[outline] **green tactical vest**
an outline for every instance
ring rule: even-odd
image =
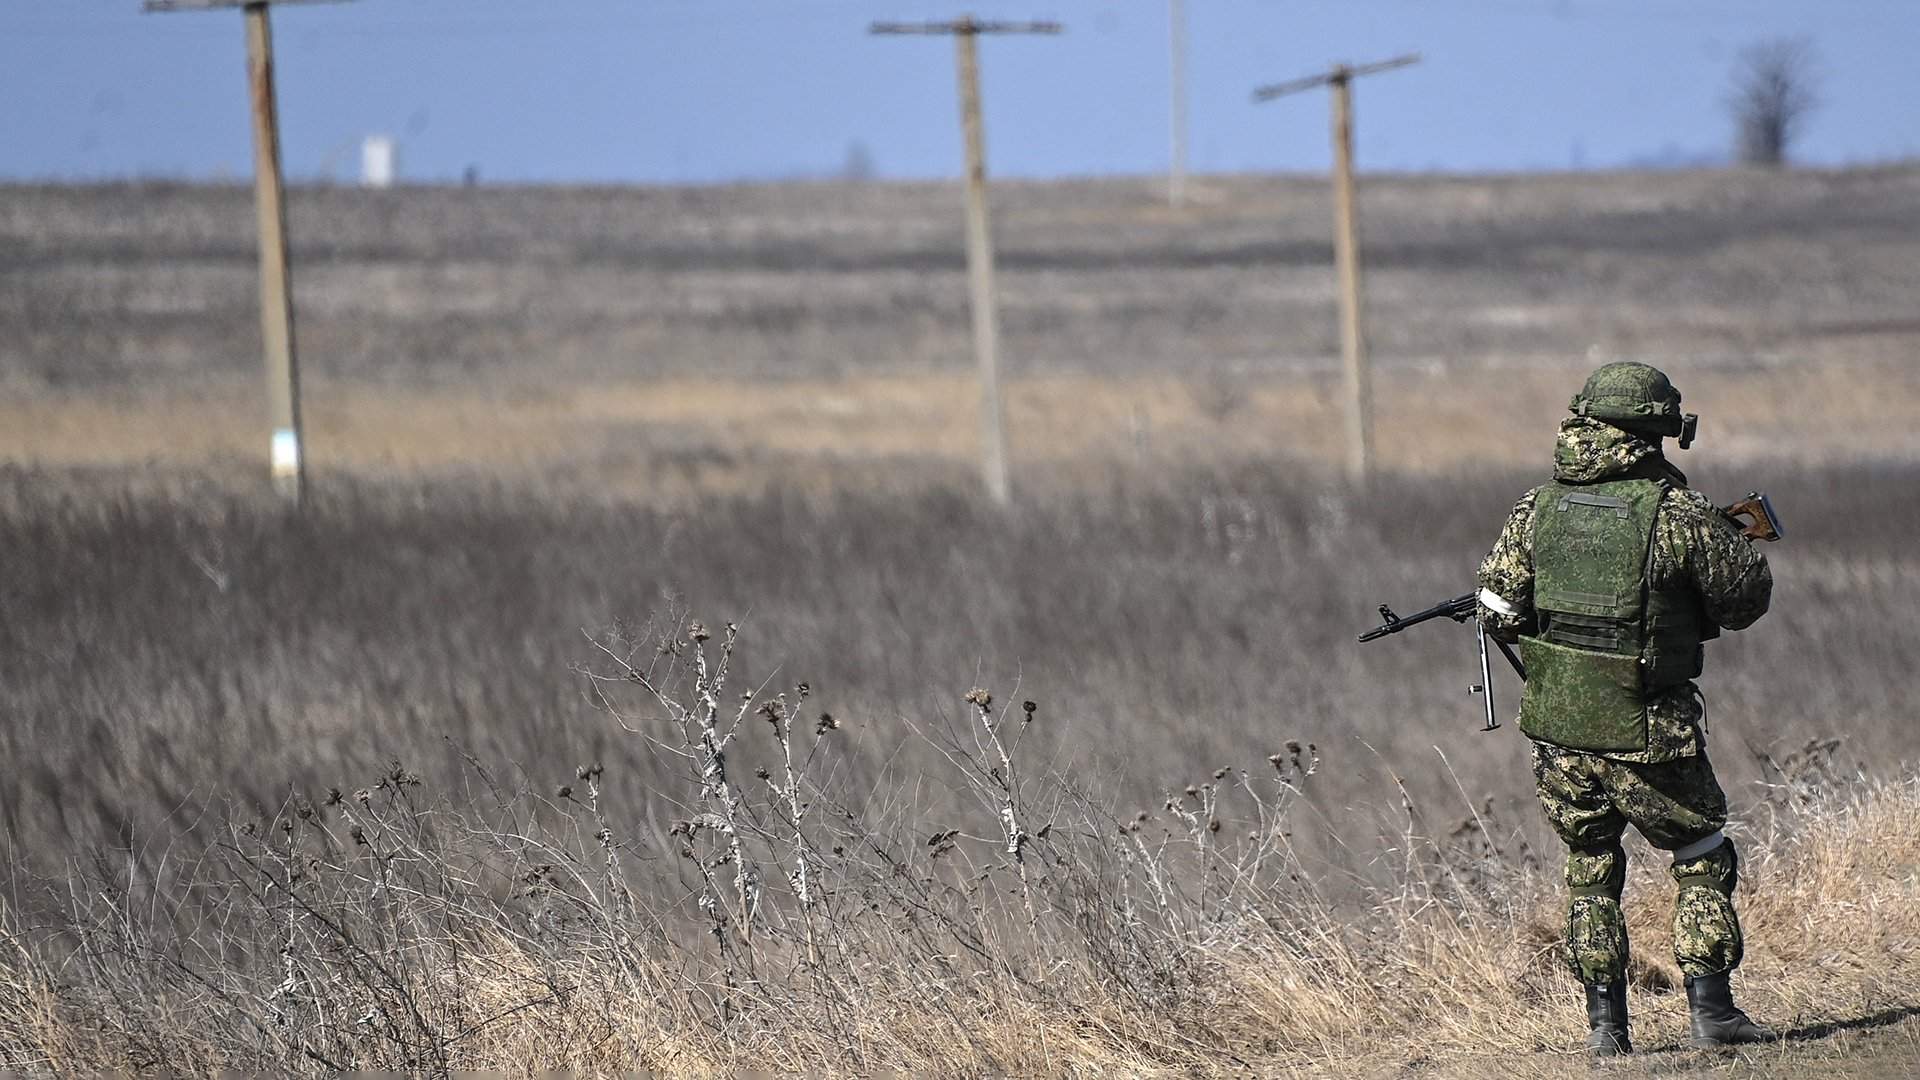
[[[1581,485],[1549,483],[1538,492],[1533,525],[1534,606],[1538,616],[1538,636],[1520,638],[1527,678],[1519,725],[1529,736],[1579,751],[1644,751],[1647,746],[1646,700],[1652,695],[1700,674],[1707,628],[1700,600],[1692,590],[1658,590],[1651,588],[1651,557],[1659,506],[1669,485],[1653,479],[1626,479]]]

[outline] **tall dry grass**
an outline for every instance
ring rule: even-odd
[[[1291,842],[1323,763],[1311,747],[1285,743],[1267,759],[1222,767],[1148,811],[1127,812],[1081,775],[1031,764],[1025,734],[1055,720],[1044,707],[971,690],[943,725],[914,731],[949,767],[872,789],[839,769],[836,722],[809,707],[809,687],[738,684],[734,630],[675,620],[601,637],[593,686],[609,725],[678,757],[678,784],[650,794],[680,813],[662,845],[637,828],[638,809],[606,794],[604,765],[584,762],[567,785],[539,791],[473,760],[460,790],[435,793],[399,764],[357,789],[224,820],[211,844],[172,851],[148,870],[135,862],[72,866],[31,920],[9,909],[0,961],[0,1067],[38,1071],[277,1072],[650,1069],[681,1076],[744,1071],[984,1075],[1448,1072],[1553,1077],[1571,1068],[1581,1016],[1558,946],[1558,888],[1485,828],[1432,836],[1404,788],[1388,877],[1336,897]],[[1771,790],[1769,813],[1744,830],[1742,910],[1751,945],[1741,984],[1748,1008],[1801,1038],[1920,1012],[1912,981],[1920,962],[1920,784],[1910,778],[1852,783],[1816,753]],[[1667,883],[1643,862],[1629,883],[1640,1047],[1677,1043],[1685,1004],[1664,949]],[[932,818],[918,804],[919,787],[948,784],[971,809]],[[746,769],[749,744],[784,764]]]
[[[1449,624],[1357,647],[1379,601],[1401,607],[1458,594],[1524,476],[1385,480],[1364,497],[1274,463],[1257,469],[1172,475],[1093,491],[1053,491],[1003,515],[953,490],[816,499],[787,494],[671,508],[556,500],[506,488],[377,486],[322,475],[306,516],[207,487],[128,493],[122,481],[13,470],[0,475],[0,755],[12,780],[0,792],[8,864],[45,867],[98,845],[139,848],[218,794],[253,815],[401,759],[441,788],[457,780],[467,752],[545,788],[564,781],[581,760],[607,763],[616,794],[635,803],[669,777],[661,759],[604,725],[571,670],[595,655],[580,631],[678,604],[744,619],[760,640],[739,673],[748,680],[807,678],[820,705],[846,721],[847,769],[872,782],[882,767],[937,767],[941,760],[898,736],[901,717],[923,720],[951,699],[937,688],[1009,679],[1063,721],[1035,734],[1039,756],[1113,774],[1112,790],[1134,810],[1221,764],[1261,757],[1287,738],[1318,744],[1329,765],[1308,803],[1347,846],[1303,837],[1347,873],[1370,870],[1378,837],[1398,828],[1365,809],[1400,776],[1423,807],[1458,803],[1432,748],[1445,746],[1473,804],[1516,844],[1554,845],[1532,809],[1523,741],[1510,730],[1482,737],[1466,694],[1471,639]],[[1707,684],[1715,761],[1734,787],[1772,777],[1773,764],[1814,738],[1842,737],[1846,764],[1913,757],[1902,660],[1918,648],[1909,468],[1859,468],[1778,474],[1768,483],[1793,532],[1768,550],[1777,571],[1776,611],[1753,630],[1714,644]],[[1707,476],[1706,491],[1744,491],[1751,478]],[[669,825],[665,811],[645,810],[655,832]]]
[[[1466,685],[1470,638],[1450,625],[1359,648],[1373,605],[1456,594],[1525,475],[1387,478],[1363,496],[1277,463],[1036,492],[1007,514],[940,486],[882,496],[781,494],[674,508],[553,498],[510,488],[382,486],[323,474],[303,518],[217,489],[9,469],[0,480],[0,580],[7,933],[0,1065],[42,1069],[653,1068],[679,1073],[754,1067],[979,1072],[1397,1069],[1427,1058],[1452,1068],[1553,1075],[1580,1022],[1557,953],[1557,846],[1538,824],[1517,734],[1480,735]],[[1777,612],[1713,648],[1708,740],[1745,823],[1750,1001],[1763,1016],[1811,1031],[1908,1009],[1913,794],[1894,763],[1913,758],[1902,661],[1915,647],[1910,468],[1793,470],[1769,482],[1793,533],[1773,547]],[[1663,872],[1640,857],[1632,893],[1643,1042],[1672,1041],[1682,1014],[1663,955]],[[731,612],[749,634],[722,687],[700,677],[683,621],[690,608],[710,621],[706,650],[720,649]],[[985,715],[957,691],[979,682],[999,691]],[[1709,492],[1747,486],[1707,472]]]

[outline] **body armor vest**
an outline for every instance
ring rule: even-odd
[[[1521,637],[1521,652],[1528,674],[1519,721],[1524,732],[1535,738],[1580,751],[1643,751],[1647,745],[1647,698],[1699,675],[1708,628],[1698,595],[1692,590],[1653,588],[1651,561],[1660,503],[1669,486],[1660,480],[1635,478],[1580,485],[1551,482],[1539,490],[1533,516],[1534,606],[1538,619],[1538,636]]]

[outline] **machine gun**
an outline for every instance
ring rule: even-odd
[[[1384,603],[1378,609],[1383,624],[1358,636],[1359,643],[1366,643],[1442,616],[1459,623],[1475,618],[1479,594],[1471,592],[1402,618]],[[1784,536],[1780,520],[1767,495],[1756,491],[1722,509],[1721,513],[1742,529],[1742,534],[1755,540],[1778,541]],[[1485,726],[1480,730],[1489,731],[1499,728],[1493,694],[1488,645],[1490,637],[1476,621],[1480,682],[1469,687],[1469,694],[1482,694],[1485,708]],[[1509,645],[1497,637],[1491,639],[1524,683],[1527,677],[1525,666]]]
[[[1402,618],[1384,603],[1377,609],[1383,621],[1380,626],[1359,635],[1358,642],[1366,643],[1440,617],[1449,618],[1456,622],[1464,622],[1475,617],[1478,600],[1476,593],[1471,592]],[[1492,641],[1523,681],[1527,678],[1524,665],[1506,642],[1489,636],[1484,628],[1476,623],[1480,682],[1469,687],[1469,694],[1482,694],[1485,711],[1485,723],[1481,731],[1491,731],[1500,727],[1494,700],[1488,642]]]

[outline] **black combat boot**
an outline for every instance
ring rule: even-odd
[[[1733,1003],[1730,984],[1730,972],[1723,972],[1713,975],[1687,978],[1685,982],[1690,1014],[1690,1032],[1687,1045],[1694,1048],[1713,1048],[1739,1044],[1771,1041],[1778,1037],[1773,1031],[1755,1023]]]
[[[1597,1057],[1611,1057],[1631,1052],[1625,981],[1608,984],[1590,984],[1585,987],[1588,1017],[1591,1030],[1587,1040],[1588,1054]]]

